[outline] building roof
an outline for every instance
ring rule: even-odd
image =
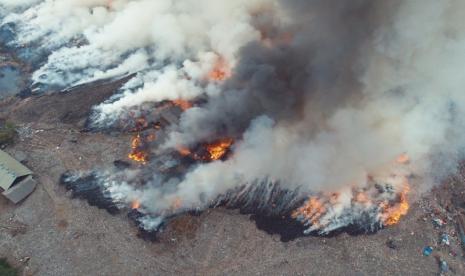
[[[4,151],[0,150],[0,188],[6,191],[13,185],[16,179],[20,177],[25,176],[32,174],[32,171],[27,168]]]

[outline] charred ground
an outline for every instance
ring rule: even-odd
[[[63,173],[69,170],[89,170],[111,164],[128,166],[127,154],[130,135],[118,133],[99,133],[82,131],[92,106],[111,95],[124,80],[79,87],[65,93],[22,98],[12,97],[0,101],[0,118],[14,122],[18,126],[19,138],[15,144],[5,149],[13,155],[24,154],[28,165],[35,172],[40,184],[34,193],[17,207],[0,198],[0,255],[8,258],[27,275],[119,275],[155,273],[161,275],[179,274],[188,275],[216,275],[220,274],[239,275],[263,274],[272,275],[292,274],[337,275],[373,275],[412,274],[435,275],[439,271],[435,258],[422,256],[421,251],[426,244],[434,246],[436,256],[446,259],[456,274],[464,273],[463,256],[457,237],[452,213],[463,206],[465,182],[460,175],[452,178],[439,188],[412,206],[412,211],[398,225],[384,229],[373,235],[349,235],[350,231],[324,237],[314,236],[301,236],[301,226],[285,217],[271,219],[267,216],[250,215],[250,209],[244,208],[240,211],[231,206],[208,210],[201,213],[190,213],[170,219],[154,241],[152,233],[141,233],[129,221],[138,213],[112,214],[89,205],[85,200],[73,199],[72,194],[58,184]],[[438,245],[441,232],[451,234],[451,247]],[[435,228],[431,221],[436,216],[451,221],[441,228]],[[450,256],[451,251],[458,256]]]

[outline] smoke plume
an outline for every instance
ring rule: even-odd
[[[137,73],[114,97],[94,107],[89,124],[94,130],[115,127],[131,119],[134,113],[144,114],[148,104],[158,105],[168,101],[184,100],[192,102],[193,106],[183,111],[178,121],[164,127],[163,136],[149,147],[150,153],[158,153],[143,167],[116,172],[101,170],[98,174],[98,181],[109,197],[125,206],[137,201],[144,216],[140,220],[146,228],[156,228],[166,216],[189,210],[203,209],[222,201],[254,203],[271,215],[289,212],[307,200],[292,216],[308,226],[308,231],[326,232],[362,221],[369,224],[396,222],[390,214],[402,207],[405,195],[418,195],[454,169],[463,152],[465,107],[465,66],[461,60],[465,55],[465,32],[461,23],[465,15],[465,3],[459,0],[376,1],[366,0],[252,0],[223,1],[207,0],[158,1],[144,0],[26,0],[18,1],[0,0],[1,26],[15,29],[15,38],[7,43],[11,47],[35,47],[48,53],[32,76],[33,83],[42,88],[65,87]],[[180,147],[191,148],[225,138],[234,139],[227,158],[193,164],[181,174],[165,174],[158,166],[180,161],[168,153],[179,151]],[[286,192],[275,193],[277,185]]]

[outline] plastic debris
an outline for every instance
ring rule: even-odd
[[[441,273],[445,273],[449,271],[449,267],[447,262],[441,259],[439,262],[439,266],[440,266]]]
[[[450,244],[450,238],[448,234],[444,233],[441,236],[441,244],[449,246]]]
[[[426,246],[423,250],[423,255],[425,256],[429,256],[431,255],[433,251],[433,247],[429,246]]]
[[[447,223],[443,220],[439,218],[435,218],[432,220],[434,225],[437,227],[441,227]]]
[[[29,261],[31,257],[27,256],[23,258],[20,258],[19,260],[20,262],[25,263]]]

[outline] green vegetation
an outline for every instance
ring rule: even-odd
[[[14,268],[8,263],[6,259],[2,258],[0,258],[0,275],[3,276],[15,276],[19,275],[18,270]]]
[[[16,131],[16,127],[13,123],[7,122],[3,123],[0,123],[0,146],[11,144],[13,143],[15,138],[17,134]]]

